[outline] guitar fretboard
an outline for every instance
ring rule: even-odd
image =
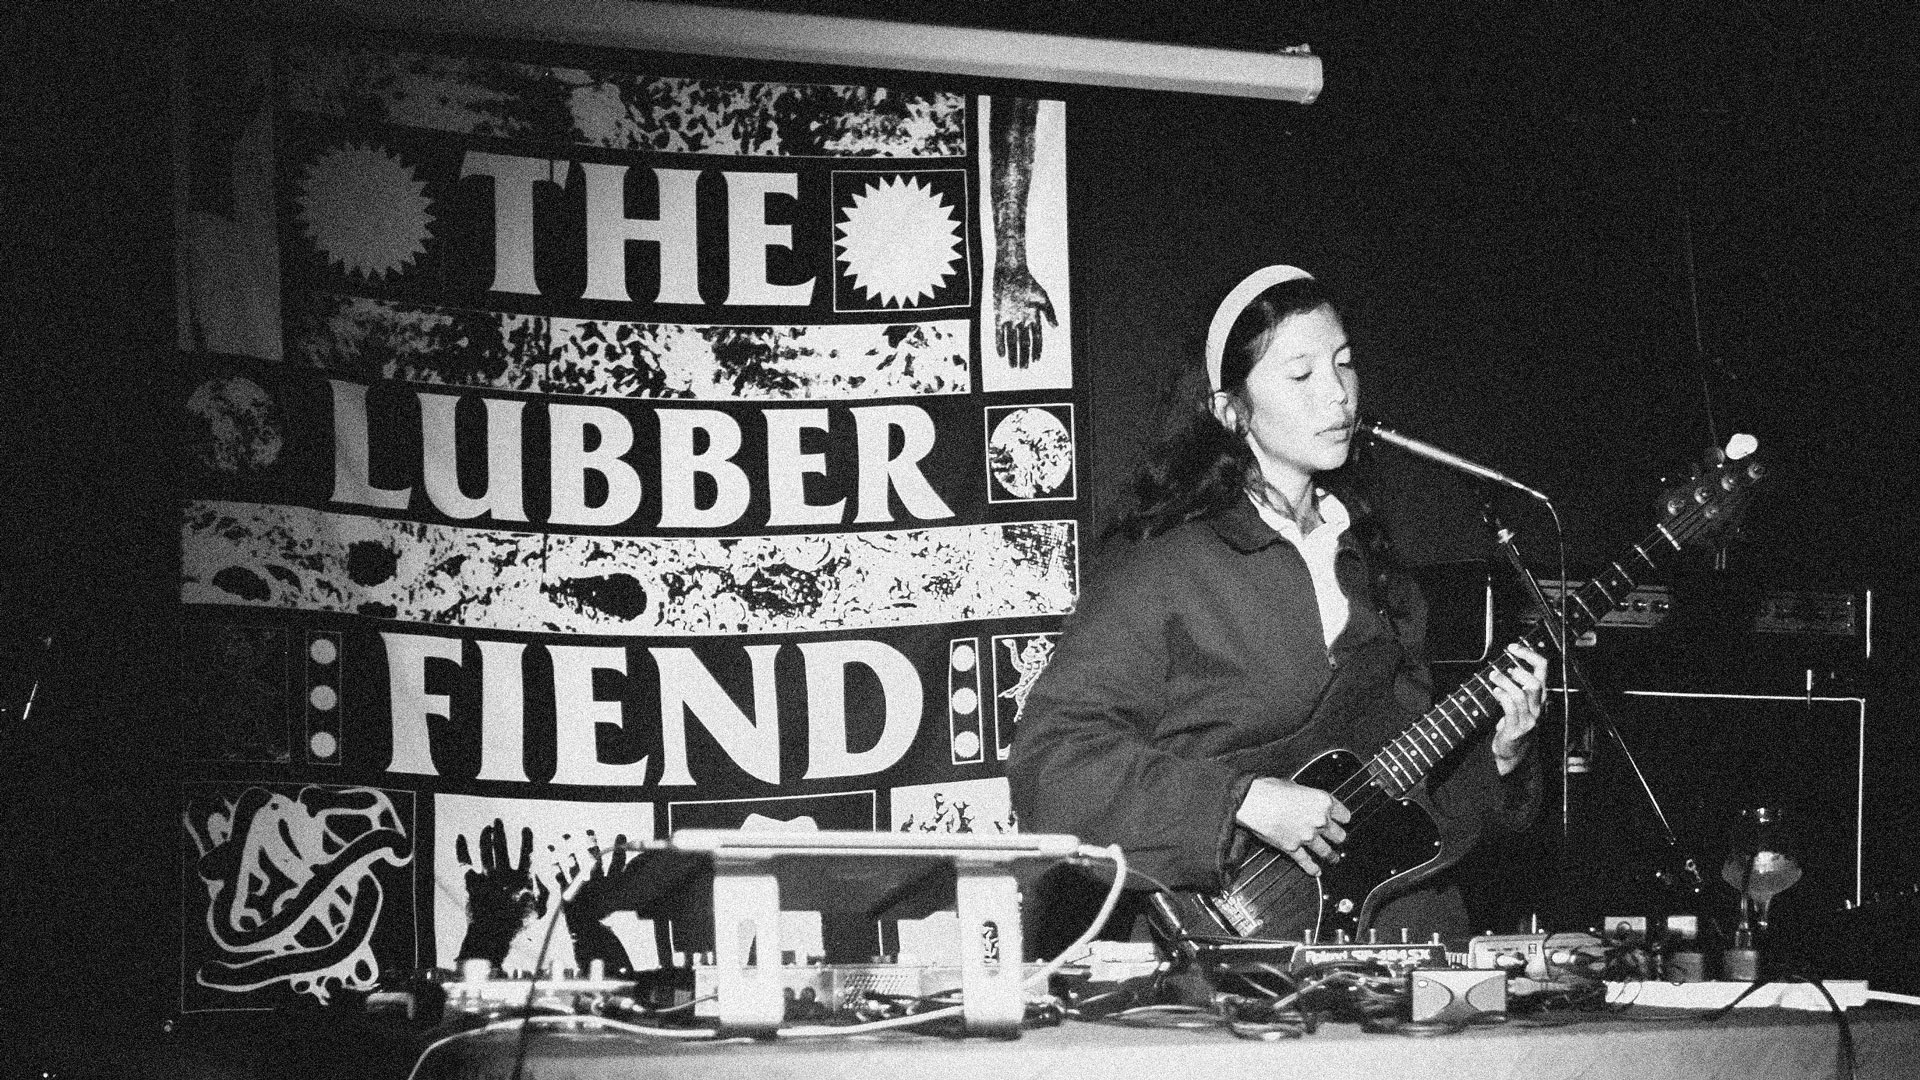
[[[1368,760],[1367,766],[1374,783],[1392,798],[1402,798],[1446,756],[1502,713],[1490,676],[1495,672],[1509,673],[1523,665],[1505,651],[1474,674]],[[1617,560],[1566,599],[1566,631],[1571,641],[1588,631],[1637,585],[1633,575]],[[1663,526],[1632,547],[1627,559],[1640,574],[1658,567],[1657,557],[1682,548],[1679,540]],[[1541,624],[1520,638],[1520,643],[1548,655],[1553,645],[1549,629]]]

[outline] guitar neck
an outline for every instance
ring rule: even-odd
[[[1492,673],[1508,673],[1523,665],[1504,650],[1370,758],[1367,765],[1375,784],[1393,798],[1402,798],[1441,761],[1480,730],[1501,716],[1501,706],[1493,691]],[[1630,552],[1565,599],[1567,640],[1575,640],[1593,627],[1637,585],[1634,575],[1657,569],[1660,560],[1682,546],[1663,526],[1632,547]],[[1543,621],[1518,639],[1519,643],[1545,655],[1552,650],[1551,634]]]

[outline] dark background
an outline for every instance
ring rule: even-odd
[[[1754,651],[1724,624],[1673,637],[1661,657],[1601,649],[1619,683],[1682,680],[1737,692],[1793,692],[1813,666],[1820,691],[1869,698],[1868,889],[1920,878],[1910,843],[1914,702],[1915,468],[1911,355],[1920,285],[1920,89],[1909,9],[1900,3],[1385,3],[1060,3],[754,3],[746,6],[1230,47],[1309,45],[1326,61],[1326,92],[1313,106],[1066,87],[1072,248],[1077,345],[1095,393],[1091,479],[1103,524],[1122,505],[1163,371],[1192,354],[1214,297],[1249,269],[1278,260],[1308,265],[1345,296],[1373,416],[1515,475],[1555,497],[1577,573],[1648,530],[1658,478],[1737,429],[1758,434],[1773,469],[1718,582],[1737,593],[1777,587],[1876,590],[1876,658]],[[0,147],[0,366],[7,412],[0,426],[0,688],[9,999],[81,1030],[110,1014],[152,1036],[169,1014],[177,973],[173,726],[169,704],[177,524],[171,487],[172,289],[164,43],[177,31],[170,6],[88,2],[13,6],[0,24],[5,147]],[[1476,489],[1427,465],[1382,460],[1383,505],[1414,562],[1486,558]],[[1631,735],[1673,786],[1752,735],[1725,712],[1671,741],[1645,723]],[[1855,748],[1769,719],[1781,769],[1832,769]],[[1553,571],[1550,523],[1528,507],[1507,504],[1535,568]],[[1640,830],[1629,807],[1593,816],[1609,847]],[[1554,868],[1539,848],[1514,857],[1535,888]]]

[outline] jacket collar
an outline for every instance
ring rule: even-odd
[[[1205,519],[1207,523],[1225,542],[1242,554],[1250,554],[1278,542],[1284,541],[1285,537],[1266,522],[1248,496],[1243,494],[1227,508]],[[1339,547],[1359,551],[1351,529],[1347,528],[1341,534]]]
[[[1251,553],[1283,540],[1282,536],[1262,519],[1249,497],[1243,494],[1227,508],[1209,517],[1206,522],[1225,542],[1242,554]]]

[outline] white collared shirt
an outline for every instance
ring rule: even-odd
[[[1350,514],[1339,500],[1322,489],[1314,488],[1314,495],[1322,522],[1304,536],[1295,522],[1266,505],[1263,500],[1254,500],[1260,517],[1299,550],[1310,573],[1326,645],[1330,648],[1350,619],[1350,605],[1336,578],[1336,562],[1340,539],[1350,524]]]

